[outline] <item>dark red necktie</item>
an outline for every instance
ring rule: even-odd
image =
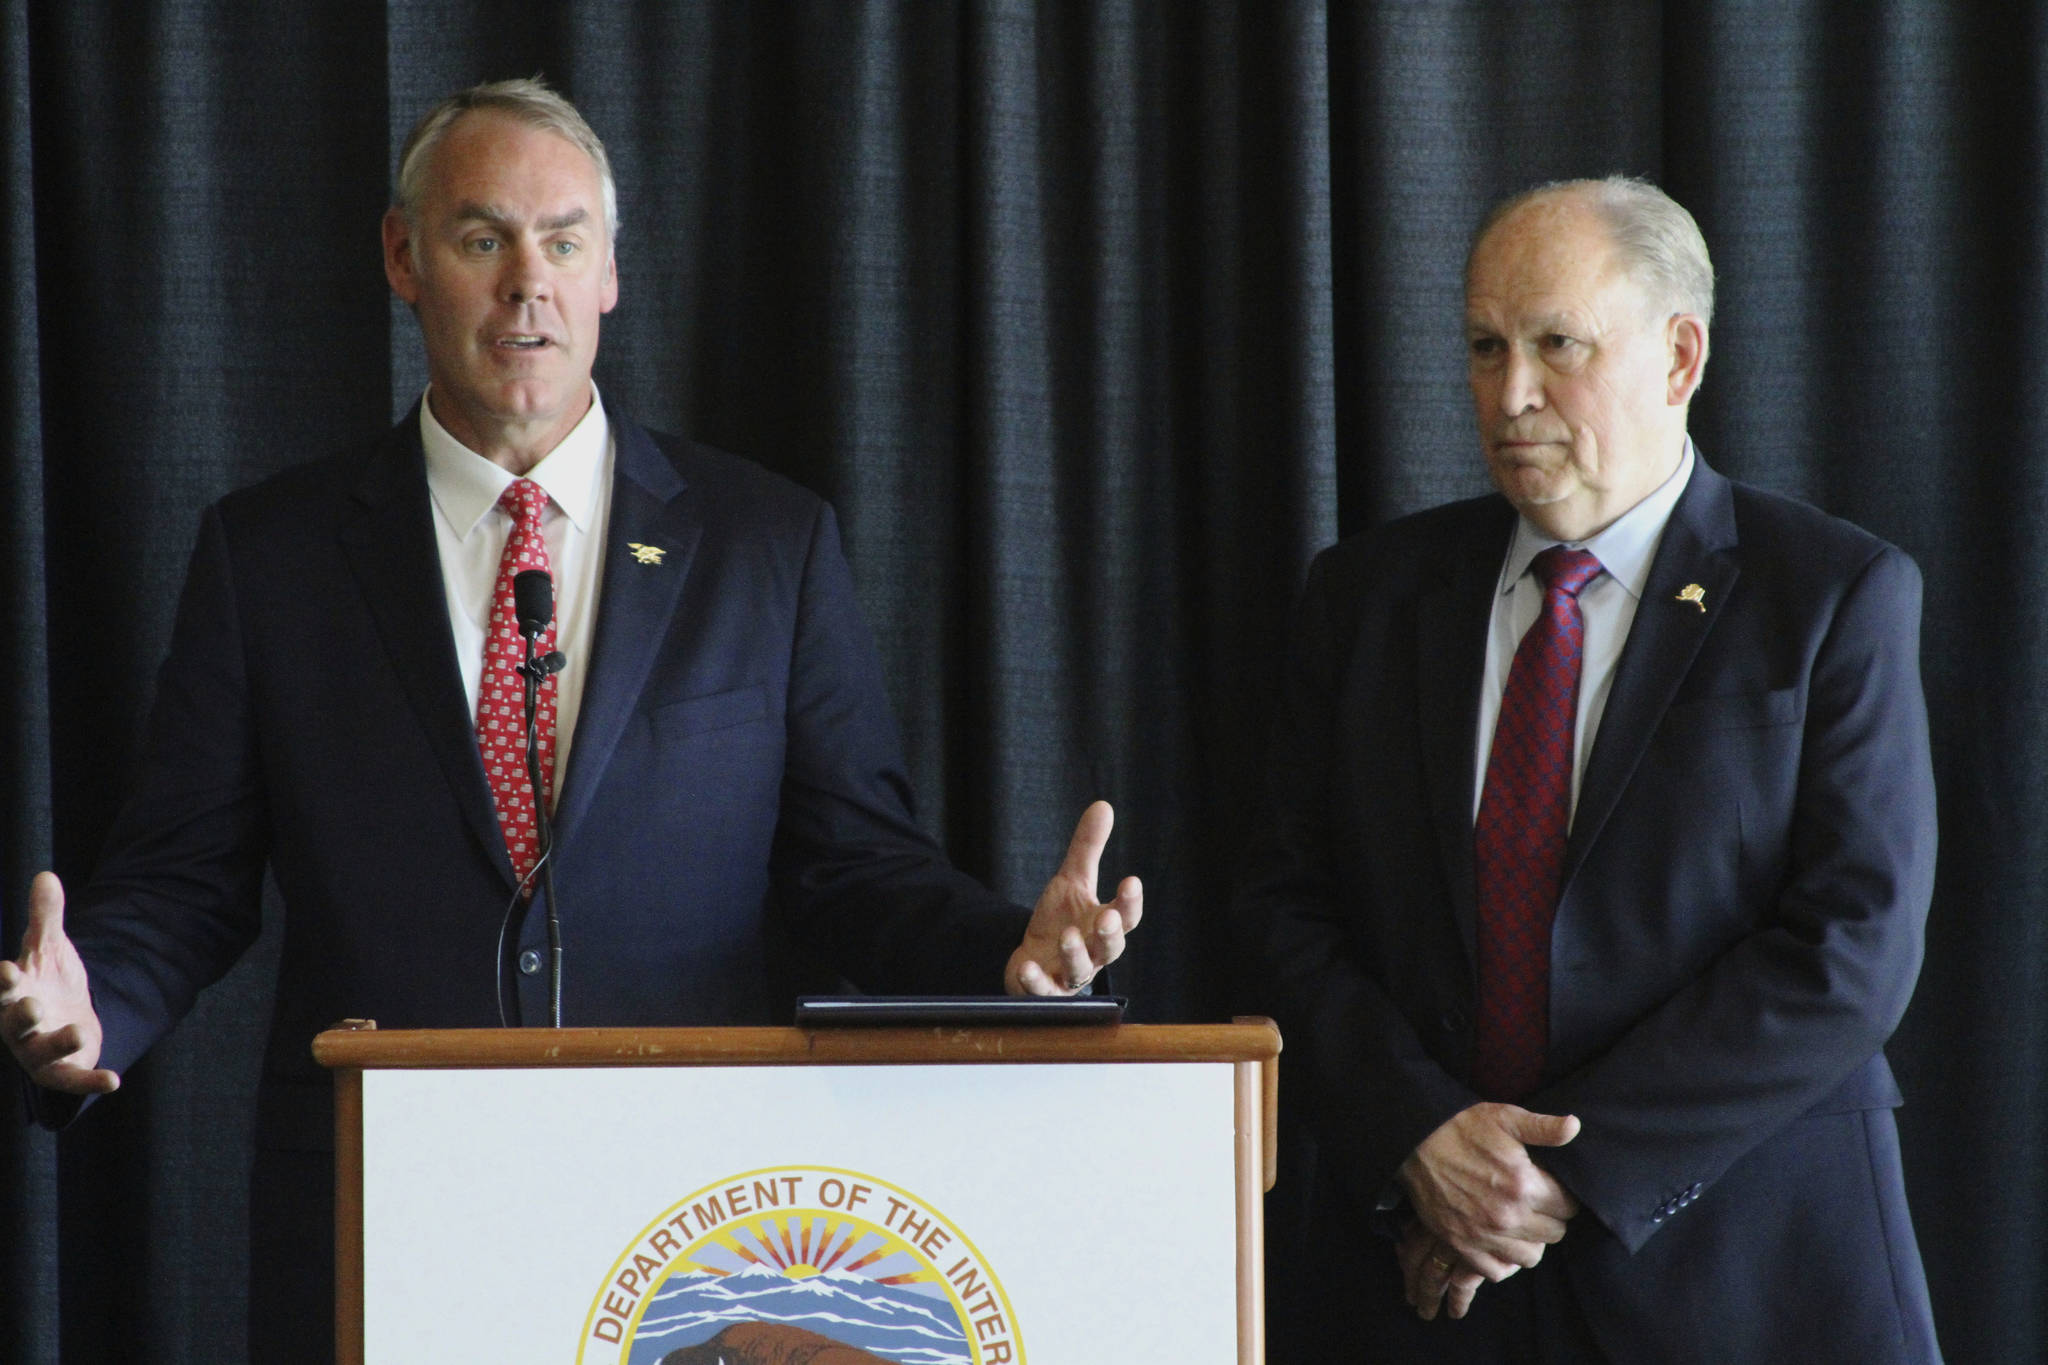
[[[1488,1100],[1518,1100],[1538,1088],[1547,1044],[1551,933],[1568,830],[1584,626],[1577,595],[1603,568],[1591,552],[1554,546],[1537,555],[1530,568],[1546,588],[1540,613],[1516,649],[1504,691],[1476,824],[1478,1008],[1474,1087]]]
[[[484,667],[478,696],[477,727],[482,760],[515,874],[523,881],[538,861],[538,835],[533,792],[526,765],[522,664],[525,654],[517,622],[514,588],[515,574],[530,569],[551,569],[540,521],[549,500],[545,489],[522,478],[507,487],[498,504],[514,522],[501,558],[485,642]],[[549,676],[540,685],[536,707],[536,740],[543,786],[551,789],[555,743],[555,677]],[[534,643],[536,657],[554,649],[555,629],[552,620]]]

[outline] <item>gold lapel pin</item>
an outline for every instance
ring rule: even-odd
[[[628,541],[627,546],[637,563],[649,565],[660,565],[666,552],[666,548]]]
[[[1699,583],[1689,583],[1678,592],[1675,600],[1682,602],[1688,602],[1698,607],[1701,612],[1705,613],[1705,590]]]

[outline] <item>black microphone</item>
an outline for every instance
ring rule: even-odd
[[[539,687],[546,677],[561,670],[567,661],[558,650],[537,658],[533,655],[535,641],[547,628],[554,615],[554,584],[548,571],[531,568],[515,574],[513,582],[515,613],[525,647],[525,660],[520,670],[524,678],[525,737],[528,772],[534,796],[539,853],[538,862],[547,901],[547,926],[550,972],[550,1025],[562,1028],[562,951],[560,922],[551,854],[553,834],[548,812],[549,798],[541,779],[536,720]]]
[[[529,639],[535,638],[545,630],[554,615],[554,586],[550,573],[541,569],[528,569],[515,574],[513,582],[516,618],[521,634]]]

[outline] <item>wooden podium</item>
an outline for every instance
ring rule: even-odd
[[[783,1029],[759,1028],[382,1031],[365,1022],[320,1034],[313,1052],[337,1077],[337,1356],[342,1365],[434,1359],[672,1365],[771,1358],[836,1342],[840,1359],[993,1365],[1146,1359],[1263,1362],[1262,1193],[1273,1181],[1279,1031],[1264,1018],[1223,1025]]]

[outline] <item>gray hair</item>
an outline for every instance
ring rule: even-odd
[[[1714,272],[1705,241],[1691,213],[1647,179],[1616,174],[1602,179],[1562,180],[1539,185],[1500,202],[1486,217],[1472,241],[1473,254],[1491,230],[1511,213],[1540,198],[1568,194],[1581,198],[1602,220],[1635,279],[1655,306],[1677,313],[1692,313],[1710,326],[1714,302]]]
[[[417,223],[417,211],[424,194],[428,161],[455,121],[470,112],[498,113],[531,127],[554,133],[583,151],[593,163],[601,184],[604,215],[609,240],[615,245],[620,228],[615,181],[603,143],[574,106],[537,76],[475,85],[441,100],[420,119],[409,134],[400,153],[396,185],[396,206],[410,222]]]

